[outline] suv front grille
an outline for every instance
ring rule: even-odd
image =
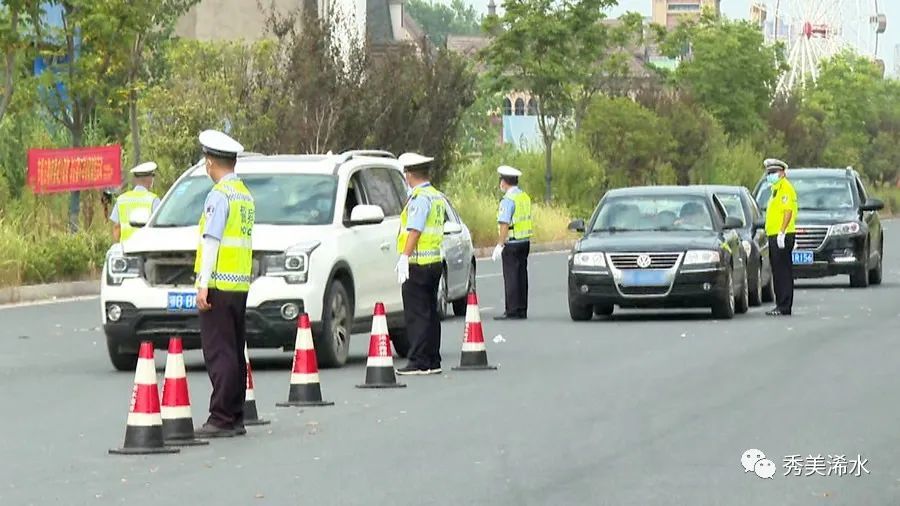
[[[650,265],[643,268],[654,269],[669,269],[675,266],[680,256],[680,253],[614,253],[609,255],[611,261],[614,267],[621,269],[640,269],[637,261],[639,256],[645,254],[649,256],[651,261]]]
[[[806,226],[796,228],[795,245],[795,249],[800,250],[816,250],[822,246],[827,236],[830,226]]]
[[[191,253],[157,254],[148,255],[144,258],[143,267],[143,275],[150,286],[193,286],[196,278],[194,271],[195,253]],[[260,270],[259,255],[255,254],[253,259],[252,276],[254,280],[259,276]]]

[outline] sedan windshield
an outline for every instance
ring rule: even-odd
[[[794,187],[797,195],[799,210],[843,210],[852,209],[854,205],[851,183],[847,178],[822,176],[817,177],[803,176],[792,176],[788,179]],[[769,183],[763,183],[757,194],[757,202],[761,209],[767,208],[771,193],[771,189]]]
[[[727,217],[733,217],[740,220],[742,226],[746,226],[749,220],[742,205],[741,196],[737,194],[718,193],[717,195],[722,204],[724,205]]]
[[[699,230],[708,231],[713,230],[713,224],[706,201],[703,197],[687,195],[673,195],[669,196],[653,195],[625,196],[606,199],[599,210],[591,232],[650,231]]]
[[[330,175],[302,174],[246,174],[241,177],[254,199],[256,209],[255,224],[278,225],[323,225],[332,223],[337,183],[337,178]],[[185,178],[171,189],[151,226],[160,227],[180,227],[194,225],[198,223],[206,197],[213,184],[206,175]]]

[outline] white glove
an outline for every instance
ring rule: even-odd
[[[786,236],[784,232],[780,232],[777,237],[777,244],[779,249],[784,249],[785,247],[785,240]]]
[[[395,270],[397,273],[398,280],[398,284],[403,285],[409,278],[409,257],[406,255],[401,255],[396,265]]]
[[[502,253],[504,246],[500,244],[497,244],[494,249],[491,257],[494,262],[501,258]]]

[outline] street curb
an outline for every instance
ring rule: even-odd
[[[99,279],[72,282],[0,288],[0,305],[4,305],[42,301],[60,298],[69,298],[100,295],[100,283]],[[575,241],[569,240],[537,244],[532,245],[531,252],[535,253],[565,251],[571,248]],[[475,253],[477,259],[489,259],[494,247],[476,248]]]
[[[68,298],[95,295],[99,295],[100,289],[99,279],[74,282],[0,288],[0,305],[40,301],[58,298]]]

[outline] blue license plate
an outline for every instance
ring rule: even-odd
[[[669,284],[666,271],[656,270],[633,270],[629,271],[623,271],[622,282],[622,286],[665,286]]]
[[[809,251],[792,251],[792,261],[794,265],[808,265],[813,263],[814,259],[813,252]]]
[[[196,304],[197,294],[193,292],[169,292],[168,297],[167,310],[171,312],[179,312],[196,311]]]

